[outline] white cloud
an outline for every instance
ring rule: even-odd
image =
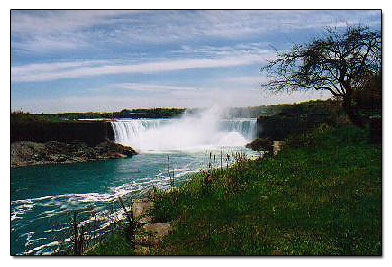
[[[24,51],[35,52],[47,52],[67,50],[71,50],[79,48],[85,48],[89,46],[88,41],[86,37],[78,33],[73,34],[71,33],[63,33],[61,34],[57,34],[33,35],[29,38],[23,41],[12,41],[12,45],[13,49]]]
[[[148,11],[21,11],[12,11],[11,21],[11,42],[13,60],[11,70],[12,90],[27,91],[24,99],[12,98],[12,105],[18,105],[39,112],[54,111],[107,111],[133,107],[184,106],[190,107],[204,105],[221,100],[238,105],[253,105],[283,102],[298,102],[308,99],[305,93],[278,96],[261,94],[258,86],[265,79],[262,75],[258,76],[258,68],[268,59],[276,54],[270,50],[267,40],[283,46],[287,43],[286,32],[296,34],[299,29],[305,34],[316,34],[321,27],[361,23],[371,25],[381,25],[380,11],[346,10],[314,11],[310,10],[282,11],[269,10],[215,11],[196,10],[190,11],[172,10]],[[188,79],[173,75],[155,75],[156,80],[146,80],[145,76],[138,76],[139,83],[118,83],[115,77],[107,77],[100,79],[101,75],[164,73],[192,69],[211,69],[213,68],[228,68],[220,72],[214,69],[208,77],[202,77],[198,72],[193,81],[202,88],[187,84],[183,86],[178,84]],[[56,89],[50,83],[42,85],[49,94],[41,99],[35,98],[35,91],[29,88],[29,82],[42,82],[66,79],[86,78],[93,77],[105,84],[111,80],[117,83],[95,91],[86,91],[86,87],[94,87],[91,82],[86,80],[80,83],[85,88],[68,88],[62,84]],[[75,58],[92,58],[119,58],[123,60],[89,60],[71,61]],[[52,62],[21,65],[22,62],[33,62],[48,59],[49,55]],[[111,89],[121,90],[121,96],[110,96]],[[137,92],[150,92],[157,93],[152,97],[143,96]],[[248,66],[238,72],[235,67]],[[73,96],[63,97],[72,91]],[[51,55],[40,54],[51,51]],[[171,81],[175,86],[167,85]],[[36,84],[32,88],[39,88]]]
[[[152,98],[148,96],[138,95],[100,95],[98,94],[86,96],[70,96],[50,98],[45,99],[39,98],[33,98],[11,103],[12,110],[17,110],[21,108],[25,111],[37,113],[82,112],[94,111],[95,112],[106,112],[119,111],[125,108],[143,108],[166,107],[209,107],[221,103],[227,106],[252,106],[301,102],[314,99],[327,99],[331,95],[327,92],[317,91],[285,93],[277,94],[271,94],[261,90],[250,90],[246,87],[239,87],[235,89],[228,90],[225,88],[215,88],[195,90],[174,90],[172,94],[164,94],[159,97]]]
[[[91,28],[96,26],[112,24],[116,22],[116,17],[122,16],[139,12],[140,11],[92,10],[83,11],[81,10],[62,10],[42,11],[38,10],[24,11],[15,10],[11,12],[11,30],[12,36],[17,38],[17,40],[12,40],[11,44],[14,49],[26,51],[41,52],[69,50],[91,46],[92,37],[96,34],[95,38],[103,38],[97,35],[100,32],[96,32]]]
[[[251,56],[264,56],[267,54],[272,57],[271,48],[268,43],[264,42],[259,42],[257,43],[241,43],[231,46],[210,46],[206,45],[200,46],[195,46],[183,45],[180,50],[175,50],[169,51],[169,54],[175,56],[182,57],[186,56],[208,58],[223,57],[227,57],[229,56],[234,57],[238,56],[242,57],[246,55]]]
[[[108,86],[101,88],[101,90],[100,91],[108,89],[120,89],[132,91],[151,92],[166,92],[183,91],[198,90],[198,87],[184,86],[162,85],[153,84],[137,83],[118,83],[116,84],[112,84]]]
[[[241,84],[252,84],[250,85],[256,84],[260,84],[266,81],[267,81],[268,78],[264,76],[258,75],[260,76],[248,76],[230,77],[226,77],[219,79],[222,82],[232,83]]]
[[[364,23],[369,24],[380,23],[380,19],[374,19],[376,12],[363,10],[326,10],[322,11],[306,10],[198,10],[188,11],[178,10],[122,11],[63,11],[59,10],[51,11],[33,11],[25,12],[16,10],[11,13],[11,30],[13,38],[12,43],[13,48],[29,51],[42,52],[57,50],[66,50],[78,48],[91,47],[100,43],[120,43],[124,44],[137,43],[165,43],[204,38],[238,38],[246,36],[256,36],[268,32],[284,32],[303,29],[318,28],[328,26],[344,26],[348,24]]]
[[[63,62],[41,63],[31,64],[11,67],[12,75],[17,76],[35,75],[41,73],[62,71],[85,66],[92,66],[98,64],[104,64],[109,62],[100,60],[91,60],[87,61],[83,61]]]
[[[267,53],[264,53],[265,57],[263,57],[247,54],[228,57],[212,58],[170,59],[159,61],[145,63],[123,64],[97,64],[97,62],[88,61],[86,62],[71,62],[55,63],[33,64],[11,67],[11,82],[18,82],[47,81],[60,79],[88,77],[113,74],[132,73],[151,73],[192,69],[208,68],[229,67],[256,64],[261,64],[266,58],[271,56]]]
[[[18,34],[38,34],[49,33],[68,32],[72,30],[78,30],[91,27],[97,25],[107,24],[108,22],[112,22],[113,18],[118,16],[130,14],[138,12],[138,11],[95,10],[59,10],[45,11],[35,10],[27,11],[13,10],[11,13],[11,32]]]

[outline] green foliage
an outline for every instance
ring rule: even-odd
[[[79,119],[88,119],[105,118],[109,119],[116,118],[169,118],[179,116],[186,110],[182,108],[156,108],[152,109],[124,109],[119,112],[97,113],[99,112],[77,113],[63,113],[59,115],[64,119],[68,119],[72,120]]]
[[[283,140],[290,136],[299,136],[310,131],[314,128],[319,126],[322,124],[334,125],[335,126],[346,120],[343,119],[345,114],[341,112],[341,108],[337,102],[332,100],[328,100],[326,101],[311,101],[293,105],[287,105],[282,108],[280,113],[270,116],[261,116],[259,120],[262,130],[258,137],[269,138],[275,140]]]
[[[331,130],[331,128],[328,124],[324,123],[323,123],[317,127],[316,128],[304,133],[297,135],[293,135],[289,137],[286,141],[286,146],[293,147],[302,147],[307,146],[314,145],[319,142],[318,140],[322,134],[323,135]]]
[[[194,176],[188,184],[176,190],[158,195],[153,213],[158,221],[175,221],[175,231],[165,239],[157,254],[184,255],[326,255],[381,255],[381,147],[366,143],[367,132],[354,127],[331,128],[323,125],[305,137],[314,140],[299,147],[286,147],[275,157],[270,157],[255,161],[242,159],[232,167],[201,172]]]
[[[11,113],[11,122],[14,123],[33,122],[31,121],[38,122],[54,122],[59,121],[59,115],[57,114],[33,114],[27,113],[20,111],[15,111]]]
[[[28,122],[32,121],[45,122],[57,122],[65,120],[90,119],[94,119],[101,118],[105,119],[120,118],[169,118],[179,116],[184,113],[185,109],[181,108],[156,108],[152,109],[130,109],[132,110],[124,109],[119,112],[109,112],[105,113],[97,112],[73,113],[46,114],[33,114],[27,113],[20,111],[15,111],[11,113],[11,122]]]
[[[360,112],[365,113],[362,115],[369,115],[367,116],[376,115],[381,115],[382,111],[382,76],[380,71],[374,75],[369,75],[365,82],[362,86],[357,88],[353,93],[353,100],[355,108],[359,109]]]
[[[112,115],[116,118],[169,118],[179,116],[183,114],[185,110],[186,109],[180,108],[155,108],[153,109],[131,109],[133,110],[124,109],[120,112],[116,112]]]

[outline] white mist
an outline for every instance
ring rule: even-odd
[[[213,149],[223,147],[233,147],[244,146],[254,135],[256,124],[256,119],[249,119],[243,120],[239,119],[227,120],[222,120],[225,109],[218,106],[214,106],[198,114],[192,115],[186,114],[179,119],[135,120],[120,120],[112,122],[115,138],[115,142],[130,146],[141,152],[161,152],[177,150],[182,151],[198,151],[208,149]]]

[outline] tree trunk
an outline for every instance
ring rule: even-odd
[[[355,125],[362,128],[365,126],[365,122],[364,121],[355,109],[353,108],[352,103],[351,97],[347,96],[343,98],[343,103],[342,105],[344,110],[348,116],[351,122]]]

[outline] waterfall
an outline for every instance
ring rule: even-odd
[[[209,110],[196,116],[187,116],[177,119],[122,119],[111,122],[114,132],[114,142],[130,146],[139,151],[146,152],[150,151],[191,150],[201,150],[217,148],[225,146],[243,146],[254,138],[256,134],[256,119],[221,119],[219,113],[215,110]]]
[[[242,136],[248,140],[251,140],[257,137],[256,136],[257,119],[245,118],[241,118],[243,119],[238,119],[222,120],[221,125],[221,127],[222,131],[231,132],[237,132],[241,134]]]
[[[191,148],[207,148],[213,146],[242,146],[253,139],[256,134],[256,119],[242,119],[222,120],[217,123],[216,127],[213,125],[209,127],[203,124],[199,125],[195,124],[193,120],[179,119],[158,119],[144,120],[137,119],[133,120],[119,120],[111,122],[114,132],[114,142],[131,146],[136,149],[142,151],[167,150],[185,150]]]
[[[128,120],[120,120],[111,122],[113,128],[114,134],[114,141],[117,143],[129,145],[136,145],[140,137],[145,134],[147,130],[155,129],[166,122],[168,120],[158,119],[145,120],[133,119]]]

